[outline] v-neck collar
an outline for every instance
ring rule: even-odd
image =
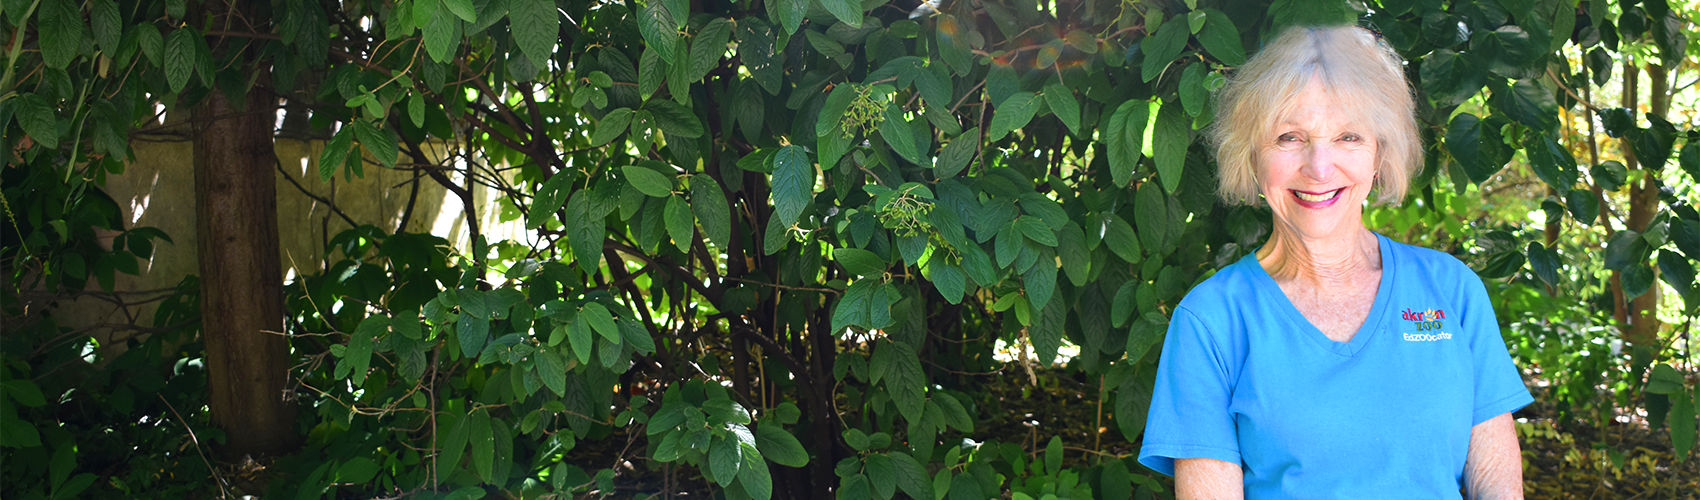
[[[1375,300],[1368,315],[1350,341],[1341,342],[1330,339],[1301,313],[1257,260],[1257,250],[1252,251],[1244,257],[1253,269],[1252,274],[1263,294],[1267,295],[1293,324],[1300,325],[1301,335],[1323,350],[1345,357],[1354,357],[1381,328],[1385,310],[1390,302],[1396,270],[1391,241],[1383,235],[1371,232],[1377,236],[1381,259],[1382,271]]]

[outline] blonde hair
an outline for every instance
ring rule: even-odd
[[[1412,92],[1405,78],[1400,57],[1366,30],[1353,26],[1288,28],[1233,74],[1218,95],[1217,110],[1222,110],[1210,131],[1218,164],[1219,196],[1228,204],[1259,204],[1257,175],[1258,153],[1271,139],[1274,126],[1294,107],[1298,95],[1314,77],[1341,102],[1351,103],[1357,119],[1376,140],[1376,185],[1381,203],[1396,203],[1404,198],[1412,176],[1422,164],[1421,140],[1417,130]]]

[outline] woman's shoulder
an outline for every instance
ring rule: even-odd
[[[1259,274],[1264,272],[1256,260],[1255,253],[1249,253],[1241,259],[1218,270],[1212,275],[1189,290],[1178,304],[1177,309],[1188,311],[1201,317],[1221,317],[1219,313],[1227,312],[1237,303],[1235,299],[1253,295],[1260,282],[1260,278],[1267,279]]]
[[[1459,258],[1451,254],[1433,249],[1396,242],[1391,243],[1391,256],[1402,289],[1421,289],[1447,296],[1460,296],[1485,298],[1485,286],[1477,273]]]

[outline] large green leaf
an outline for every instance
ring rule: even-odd
[[[1044,97],[1049,107],[1058,118],[1071,132],[1077,136],[1081,134],[1080,125],[1080,106],[1069,89],[1059,84],[1049,84],[1044,89]]]
[[[858,28],[862,27],[863,16],[862,15],[862,2],[855,0],[819,0],[819,3],[836,18],[848,26]]]
[[[1535,172],[1540,179],[1559,192],[1567,192],[1579,181],[1579,172],[1576,165],[1576,161],[1568,149],[1559,144],[1546,134],[1533,134],[1526,145],[1526,154]]]
[[[765,2],[771,17],[777,18],[785,33],[792,34],[796,33],[804,18],[810,4],[810,0],[776,0],[772,2]]]
[[[467,416],[468,442],[470,446],[473,469],[477,476],[487,482],[493,482],[493,473],[495,458],[495,442],[492,430],[492,420],[486,411],[476,411]]]
[[[1067,314],[1067,307],[1062,300],[1053,300],[1043,304],[1035,303],[1032,307],[1037,309],[1037,314],[1029,331],[1037,361],[1043,365],[1049,365],[1055,358],[1063,339]]]
[[[592,213],[592,193],[588,191],[578,191],[569,200],[566,207],[566,228],[569,241],[574,256],[582,270],[592,274],[600,266],[605,229],[603,218]]]
[[[592,350],[595,343],[595,334],[588,321],[576,317],[567,324],[567,338],[571,352],[581,365],[590,363]]]
[[[1603,266],[1606,269],[1616,271],[1625,271],[1630,266],[1644,262],[1650,254],[1652,250],[1638,232],[1631,230],[1618,230],[1606,243]]]
[[[1143,433],[1151,399],[1154,393],[1154,376],[1148,371],[1141,370],[1134,375],[1126,378],[1117,390],[1114,405],[1115,415],[1127,418],[1116,418],[1118,426],[1126,439],[1135,440]]]
[[[853,325],[866,327],[871,321],[868,316],[869,304],[877,300],[884,300],[884,297],[876,297],[877,288],[875,279],[861,279],[851,284],[837,303],[832,316],[832,325],[833,331],[838,332],[849,326]]]
[[[349,367],[348,371],[349,379],[356,387],[363,387],[367,378],[370,359],[373,349],[374,341],[388,330],[390,322],[388,317],[381,315],[372,315],[362,321],[351,335],[345,352],[344,361]],[[340,365],[337,372],[341,373],[344,371]]]
[[[148,26],[136,26],[138,48],[148,61],[157,66],[164,63],[164,38],[156,27]]]
[[[671,196],[673,188],[673,181],[664,174],[643,166],[629,165],[620,168],[628,183],[642,193],[651,197],[664,198]]]
[[[775,41],[771,25],[756,16],[738,20],[736,34],[739,58],[757,82],[770,94],[778,95],[782,77],[781,62],[775,49]]]
[[[707,174],[697,174],[691,178],[691,199],[690,206],[697,221],[702,227],[704,236],[717,247],[723,250],[729,249],[732,241],[731,225],[732,221],[731,210],[724,193],[717,181]]]
[[[731,35],[733,24],[728,18],[716,18],[703,26],[691,42],[688,59],[688,65],[687,80],[696,81],[703,79],[707,74],[717,66],[722,55],[726,50],[726,45]]]
[[[771,198],[774,208],[773,217],[782,227],[794,224],[813,197],[813,189],[815,182],[815,171],[802,147],[793,145],[780,148],[773,156],[773,173]]]
[[[1626,267],[1619,276],[1625,301],[1632,300],[1649,291],[1656,281],[1651,266],[1645,262],[1637,262]]]
[[[770,500],[772,493],[772,480],[767,464],[754,445],[741,443],[738,445],[745,448],[741,454],[743,458],[743,465],[739,468],[738,481],[746,493],[756,500]]]
[[[1196,117],[1203,112],[1208,100],[1208,93],[1204,86],[1205,64],[1190,64],[1183,70],[1178,90],[1181,103],[1187,115]]]
[[[1527,248],[1528,260],[1531,268],[1539,279],[1551,286],[1555,287],[1559,286],[1559,279],[1558,270],[1564,266],[1558,252],[1547,248],[1539,242],[1531,242]]]
[[[879,276],[883,274],[888,266],[887,262],[874,253],[866,250],[851,248],[842,248],[833,251],[833,258],[843,266],[845,270],[857,276]]]
[[[1165,192],[1174,193],[1179,187],[1186,160],[1186,152],[1190,143],[1190,123],[1179,102],[1163,102],[1158,114],[1152,139],[1152,148],[1159,178]]]
[[[904,118],[904,114],[898,106],[892,104],[885,109],[882,122],[880,128],[881,136],[889,146],[903,158],[917,165],[928,165],[932,163],[924,158],[924,151],[931,150],[931,144],[921,144],[917,143],[916,125],[909,122]]]
[[[1671,410],[1668,418],[1674,451],[1673,455],[1680,461],[1685,460],[1695,445],[1697,431],[1700,431],[1696,421],[1696,404],[1690,391],[1684,390],[1674,396]]]
[[[561,17],[553,0],[508,0],[508,19],[515,43],[535,68],[548,68],[548,62],[553,54],[559,37]]]
[[[708,450],[709,468],[712,474],[712,479],[721,486],[729,485],[735,479],[743,461],[739,443],[736,439],[715,440],[711,443]]]
[[[321,182],[327,182],[333,177],[337,168],[345,164],[345,160],[352,146],[353,132],[351,127],[345,127],[333,136],[325,145],[318,162],[318,171]]]
[[[980,148],[979,128],[975,127],[954,138],[942,148],[934,166],[935,177],[939,179],[945,179],[954,177],[976,157]]]
[[[1685,379],[1682,373],[1666,363],[1658,363],[1647,373],[1647,383],[1644,389],[1645,393],[1669,395],[1684,391]]]
[[[467,448],[469,423],[472,419],[471,415],[455,415],[451,414],[437,419],[437,433],[443,437],[438,454],[433,463],[436,467],[451,470],[457,470]]]
[[[1018,217],[1014,222],[1014,227],[1026,238],[1045,246],[1054,247],[1058,245],[1056,233],[1037,217],[1031,216]]]
[[[592,146],[600,146],[610,142],[624,133],[632,122],[633,112],[628,108],[618,108],[606,114],[598,124],[595,130],[591,135],[590,140]]]
[[[705,132],[702,124],[692,110],[670,100],[651,100],[644,105],[644,109],[652,113],[656,120],[657,125],[668,135],[681,139],[694,139],[702,136]]]
[[[1507,89],[1501,86],[1495,88],[1493,103],[1498,110],[1513,120],[1541,132],[1554,131],[1558,124],[1557,107],[1553,93],[1532,80],[1520,80]]]
[[[1145,59],[1141,66],[1141,79],[1146,82],[1150,82],[1162,74],[1182,51],[1185,47],[1190,32],[1184,22],[1175,23],[1165,23],[1157,29],[1156,33],[1150,35],[1141,41],[1140,50],[1145,55]]]
[[[1105,144],[1107,158],[1115,187],[1119,188],[1127,186],[1131,180],[1144,146],[1145,129],[1149,120],[1150,102],[1142,100],[1134,99],[1123,102],[1110,117],[1106,126],[1101,129],[1099,140]]]
[[[43,60],[49,68],[62,70],[68,67],[71,61],[76,57],[83,42],[88,36],[88,29],[80,12],[80,2],[69,0],[42,0],[38,8],[38,31],[40,52]],[[22,36],[21,32],[13,36]]]
[[[1598,223],[1599,205],[1598,197],[1590,190],[1578,188],[1572,190],[1567,194],[1565,202],[1574,218],[1579,222],[1590,225]]]
[[[619,343],[621,336],[618,327],[609,310],[600,303],[590,302],[584,305],[578,316],[579,320],[588,322],[589,326],[603,338],[611,342]]]
[[[865,460],[865,469],[874,493],[880,499],[890,498],[896,491],[896,472],[894,462],[888,455],[881,453],[868,454]]]
[[[362,146],[387,168],[394,168],[397,160],[398,152],[397,138],[388,130],[378,128],[371,123],[364,120],[356,120],[350,123],[356,137]]]
[[[94,37],[100,48],[108,57],[117,57],[120,52],[120,41],[123,35],[122,19],[118,5],[112,0],[93,0],[90,4],[90,19]]]
[[[687,202],[680,196],[675,195],[667,197],[664,212],[665,222],[668,235],[681,253],[689,253],[691,244],[693,240],[695,227],[693,217]]]
[[[169,87],[174,92],[181,92],[186,86],[194,71],[196,52],[195,42],[198,35],[192,27],[185,26],[175,30],[166,38],[163,67]]]
[[[565,385],[566,363],[560,353],[553,349],[542,349],[536,358],[537,362],[537,372],[542,382],[547,388],[558,396],[565,395]]]
[[[889,455],[892,460],[897,487],[912,498],[919,499],[930,499],[933,494],[926,471],[919,462],[909,454],[901,452],[894,452]]]
[[[642,11],[638,21],[638,26],[641,36],[648,46],[648,50],[656,51],[658,57],[670,65],[684,62],[675,60],[680,42],[674,15],[668,11],[662,2],[656,1],[648,4]]]
[[[1677,248],[1691,259],[1700,259],[1700,221],[1686,218],[1671,218],[1669,229],[1669,239]]]
[[[463,356],[474,357],[481,352],[489,341],[490,319],[470,314],[463,314],[459,317],[456,327],[456,333]]]
[[[1470,45],[1470,53],[1481,62],[1487,71],[1506,78],[1532,78],[1538,76],[1534,64],[1543,60],[1541,49],[1531,41],[1529,36],[1520,26],[1506,25],[1491,31],[1478,31],[1471,36]]]
[[[1035,94],[1028,92],[1018,92],[1003,100],[996,108],[988,130],[986,141],[999,141],[1010,132],[1024,127],[1033,117],[1036,111]]]
[[[824,137],[835,133],[846,134],[853,132],[841,129],[841,124],[850,105],[857,95],[855,85],[851,84],[836,85],[825,99],[815,126],[815,136]]]
[[[1166,237],[1171,230],[1170,225],[1176,222],[1174,215],[1169,213],[1168,196],[1151,184],[1144,184],[1137,190],[1134,202],[1135,211],[1134,216],[1140,240],[1144,247],[1154,253],[1161,253],[1168,244]]]
[[[1042,307],[1050,303],[1056,288],[1058,270],[1055,253],[1049,249],[1045,249],[1038,252],[1038,260],[1022,275],[1022,280],[1032,307]]]
[[[964,295],[966,288],[966,277],[958,265],[946,262],[940,259],[932,262],[928,268],[929,278],[942,297],[953,304],[959,304]]]
[[[1668,160],[1671,150],[1677,137],[1677,133],[1672,124],[1655,114],[1649,114],[1645,116],[1652,126],[1629,134],[1631,147],[1635,154],[1636,159],[1643,165],[1652,169],[1662,169]]]
[[[458,52],[462,36],[462,21],[444,8],[437,8],[431,15],[428,21],[422,25],[423,42],[432,61],[443,63],[449,62]]]
[[[809,460],[809,455],[796,437],[775,423],[767,423],[762,424],[757,426],[754,433],[758,448],[763,456],[776,463],[791,467],[803,467]]]
[[[1452,119],[1446,133],[1446,148],[1463,168],[1472,183],[1480,184],[1499,171],[1504,164],[1504,160],[1499,153],[1505,147],[1498,131],[1471,113],[1460,113]]]
[[[936,35],[940,54],[946,63],[958,76],[967,75],[973,71],[973,62],[971,49],[968,43],[970,32],[970,23],[958,19],[954,14],[943,14],[936,18]]]
[[[472,22],[477,20],[478,14],[473,4],[473,0],[441,0],[442,6],[449,12],[467,22]]]
[[[37,144],[41,144],[51,148],[57,148],[59,143],[58,121],[55,110],[39,93],[32,93],[19,94],[17,116],[22,128]]]
[[[1208,52],[1223,64],[1232,67],[1236,67],[1245,63],[1246,55],[1239,30],[1225,13],[1212,8],[1201,9],[1206,15],[1205,23],[1202,29],[1198,34],[1199,41]]]
[[[1137,236],[1132,228],[1126,221],[1116,214],[1106,214],[1097,226],[1103,237],[1103,242],[1108,245],[1111,251],[1128,263],[1136,264],[1142,261],[1141,247]]]
[[[905,343],[885,341],[879,344],[870,363],[870,370],[876,365],[883,366],[883,379],[887,392],[905,419],[911,422],[917,422],[922,416],[926,401],[924,389],[928,382],[912,347]]]
[[[1657,260],[1660,278],[1668,284],[1682,296],[1695,285],[1696,272],[1693,262],[1681,255],[1668,249],[1664,249],[1659,251]]]
[[[670,71],[669,65],[661,58],[659,49],[645,50],[639,59],[637,85],[640,98],[647,101],[657,92],[665,81]]]
[[[1439,49],[1430,53],[1422,59],[1420,71],[1422,89],[1435,106],[1442,108],[1459,104],[1477,94],[1486,83],[1486,74],[1474,65],[1471,58],[1446,49]]]

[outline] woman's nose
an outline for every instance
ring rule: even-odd
[[[1337,171],[1337,167],[1334,163],[1338,157],[1339,152],[1335,151],[1327,141],[1313,141],[1306,148],[1304,162],[1299,173],[1313,180],[1320,182],[1328,182]]]

